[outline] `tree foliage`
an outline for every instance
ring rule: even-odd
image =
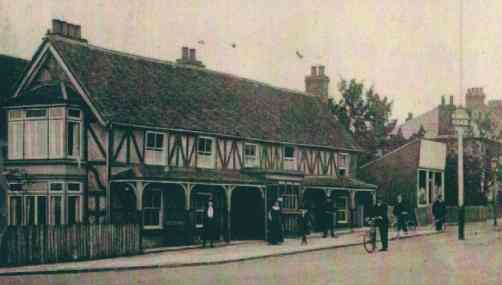
[[[364,83],[355,79],[348,80],[342,79],[339,83],[338,88],[341,95],[341,99],[331,105],[333,113],[336,115],[340,122],[346,129],[350,131],[359,145],[368,151],[367,155],[362,157],[363,162],[374,159],[377,153],[386,147],[390,139],[390,134],[396,125],[396,121],[390,119],[392,111],[393,102],[385,96],[381,96],[375,91],[373,87],[365,88]]]

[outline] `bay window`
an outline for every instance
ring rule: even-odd
[[[49,108],[43,108],[16,110],[10,110],[8,113],[8,159],[48,159],[69,157],[76,158],[80,158],[81,132],[81,111],[77,109],[68,109],[68,114],[65,114],[66,110],[64,107],[53,107]]]
[[[40,225],[49,224],[54,225],[82,223],[82,184],[78,182],[48,182],[48,188],[43,191],[31,189],[24,189],[17,183],[9,184],[8,196],[9,220],[9,225]]]

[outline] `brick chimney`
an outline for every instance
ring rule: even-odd
[[[81,26],[56,19],[52,19],[52,29],[48,31],[48,35],[57,35],[68,38],[72,39],[86,42],[86,39],[83,39],[81,35]]]
[[[483,88],[479,87],[474,87],[476,88],[469,88],[467,91],[465,99],[466,104],[466,108],[471,109],[477,109],[481,108],[485,106],[485,100],[486,96],[484,93]]]
[[[325,73],[325,66],[321,65],[317,66],[311,66],[311,74],[306,76],[305,79],[306,93],[308,93],[319,97],[322,101],[328,102],[329,92],[329,85],[330,79]]]
[[[176,61],[178,64],[191,65],[199,67],[205,67],[203,63],[201,61],[197,60],[196,52],[196,48],[189,48],[185,46],[183,47],[182,48],[182,53],[181,58],[177,59]]]
[[[409,112],[407,118],[406,117],[406,122],[407,122],[413,119],[413,113]]]

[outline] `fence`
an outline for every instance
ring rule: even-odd
[[[75,260],[83,260],[137,254],[141,252],[140,231],[140,225],[134,224],[97,224],[93,225],[81,224],[75,225],[60,225],[56,226],[48,225],[26,226],[10,226],[6,228],[3,238],[0,242],[0,265],[7,266],[48,263]]]

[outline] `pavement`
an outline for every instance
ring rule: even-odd
[[[308,245],[300,245],[300,239],[286,239],[282,245],[269,245],[264,241],[239,241],[226,244],[219,244],[213,248],[202,248],[198,246],[145,250],[145,254],[133,256],[86,261],[70,262],[14,267],[0,268],[0,276],[6,276],[42,274],[54,274],[88,272],[116,271],[182,267],[229,263],[234,262],[280,256],[338,248],[362,245],[362,239],[365,229],[357,229],[353,231],[339,232],[336,238],[322,238],[319,233],[310,235]],[[430,225],[410,232],[401,238],[409,238],[437,234]],[[395,240],[395,232],[390,230],[389,237]]]

